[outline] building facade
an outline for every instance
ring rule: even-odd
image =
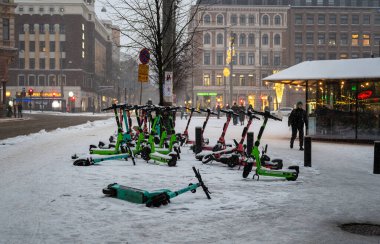
[[[304,61],[317,60],[373,57],[379,55],[380,35],[380,1],[344,0],[225,0],[217,1],[211,0],[202,2],[196,23],[199,23],[194,41],[195,49],[194,53],[195,66],[191,83],[193,99],[198,105],[207,106],[213,106],[219,102],[225,105],[229,102],[230,85],[230,76],[223,77],[223,68],[229,68],[232,75],[232,102],[250,104],[255,108],[261,110],[268,106],[271,110],[281,106],[293,106],[297,101],[304,100],[305,87],[286,85],[275,85],[262,82],[263,78],[283,69]],[[230,36],[233,36],[235,53],[232,67],[226,63],[226,56],[231,45]]]
[[[94,1],[71,0],[62,2],[56,2],[48,0],[39,1],[33,0],[20,0],[16,9],[16,20],[15,24],[16,40],[19,52],[15,65],[10,70],[10,96],[29,105],[34,109],[51,109],[73,111],[99,111],[103,104],[109,104],[116,96],[115,92],[116,82],[111,71],[113,47],[112,42],[112,30],[105,27],[97,17],[94,11]],[[33,95],[24,97],[22,91],[34,89]]]
[[[13,0],[1,0],[0,3],[0,83],[1,87],[0,94],[0,117],[4,117],[7,104],[7,84],[9,84],[9,66],[14,60],[17,54],[17,48],[15,48],[15,28],[14,30],[15,22],[15,11],[16,5]]]

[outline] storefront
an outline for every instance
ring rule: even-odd
[[[313,61],[309,61],[298,64],[264,79],[265,81],[293,85],[299,85],[305,87],[305,99],[307,102],[307,110],[309,118],[309,123],[308,134],[321,139],[355,140],[356,141],[372,141],[380,139],[380,58],[374,58],[370,59],[333,60]]]

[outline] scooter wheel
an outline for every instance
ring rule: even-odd
[[[297,173],[293,174],[293,175],[294,176],[286,178],[288,181],[296,181],[298,177],[298,173]]]
[[[247,178],[249,174],[252,170],[253,166],[253,163],[249,163],[245,165],[243,171],[243,175],[242,173],[243,178]]]
[[[75,161],[74,161],[73,165],[76,166],[90,166],[90,161],[87,159],[79,159]]]
[[[232,159],[227,162],[228,167],[232,168],[236,166],[236,164],[237,166],[239,162],[239,158],[237,157],[232,157]]]
[[[206,155],[201,159],[203,164],[206,164],[213,160],[213,156],[210,154],[208,155]]]
[[[299,166],[295,165],[291,166],[289,166],[288,169],[293,170],[295,170],[297,173],[298,176],[299,172]]]
[[[191,191],[192,193],[196,193],[196,189],[192,189]],[[194,184],[190,183],[189,186],[192,186]]]
[[[117,196],[117,192],[116,189],[110,188],[104,188],[103,190],[103,194],[107,195],[111,197],[115,197]]]
[[[151,150],[149,147],[144,147],[141,151],[141,158],[148,162],[150,160],[150,156]]]
[[[171,160],[170,158],[169,162],[168,160],[168,165],[169,167],[173,167],[176,166],[177,159],[176,159],[174,155]]]

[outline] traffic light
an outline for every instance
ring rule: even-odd
[[[74,102],[75,100],[75,96],[71,96],[73,97],[70,97],[70,100]]]
[[[28,91],[28,95],[31,96],[33,95],[33,89],[31,87]]]

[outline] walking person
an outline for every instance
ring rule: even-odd
[[[17,110],[16,112],[17,108],[17,106],[16,102],[14,102],[13,107],[13,115],[15,119],[17,115]]]
[[[234,113],[239,114],[239,108],[236,103],[236,101],[233,106],[231,108]],[[233,115],[233,124],[236,125],[238,124],[238,117],[235,115]]]
[[[22,102],[19,102],[17,106],[18,112],[18,117],[21,118],[22,118],[22,108],[23,110],[22,106]]]
[[[220,111],[221,109],[220,104],[217,104],[217,108],[216,106],[217,112],[217,119],[220,119]]]
[[[245,108],[242,102],[239,108],[239,115],[240,125],[244,125],[245,116],[244,111],[245,113]]]
[[[292,134],[290,142],[290,148],[293,148],[294,142],[297,136],[297,132],[298,130],[299,141],[299,145],[300,149],[299,150],[303,151],[304,129],[304,125],[308,126],[307,116],[306,112],[303,108],[303,104],[302,102],[298,102],[296,108],[292,110],[292,111],[288,119],[288,126],[291,126],[292,130]]]

